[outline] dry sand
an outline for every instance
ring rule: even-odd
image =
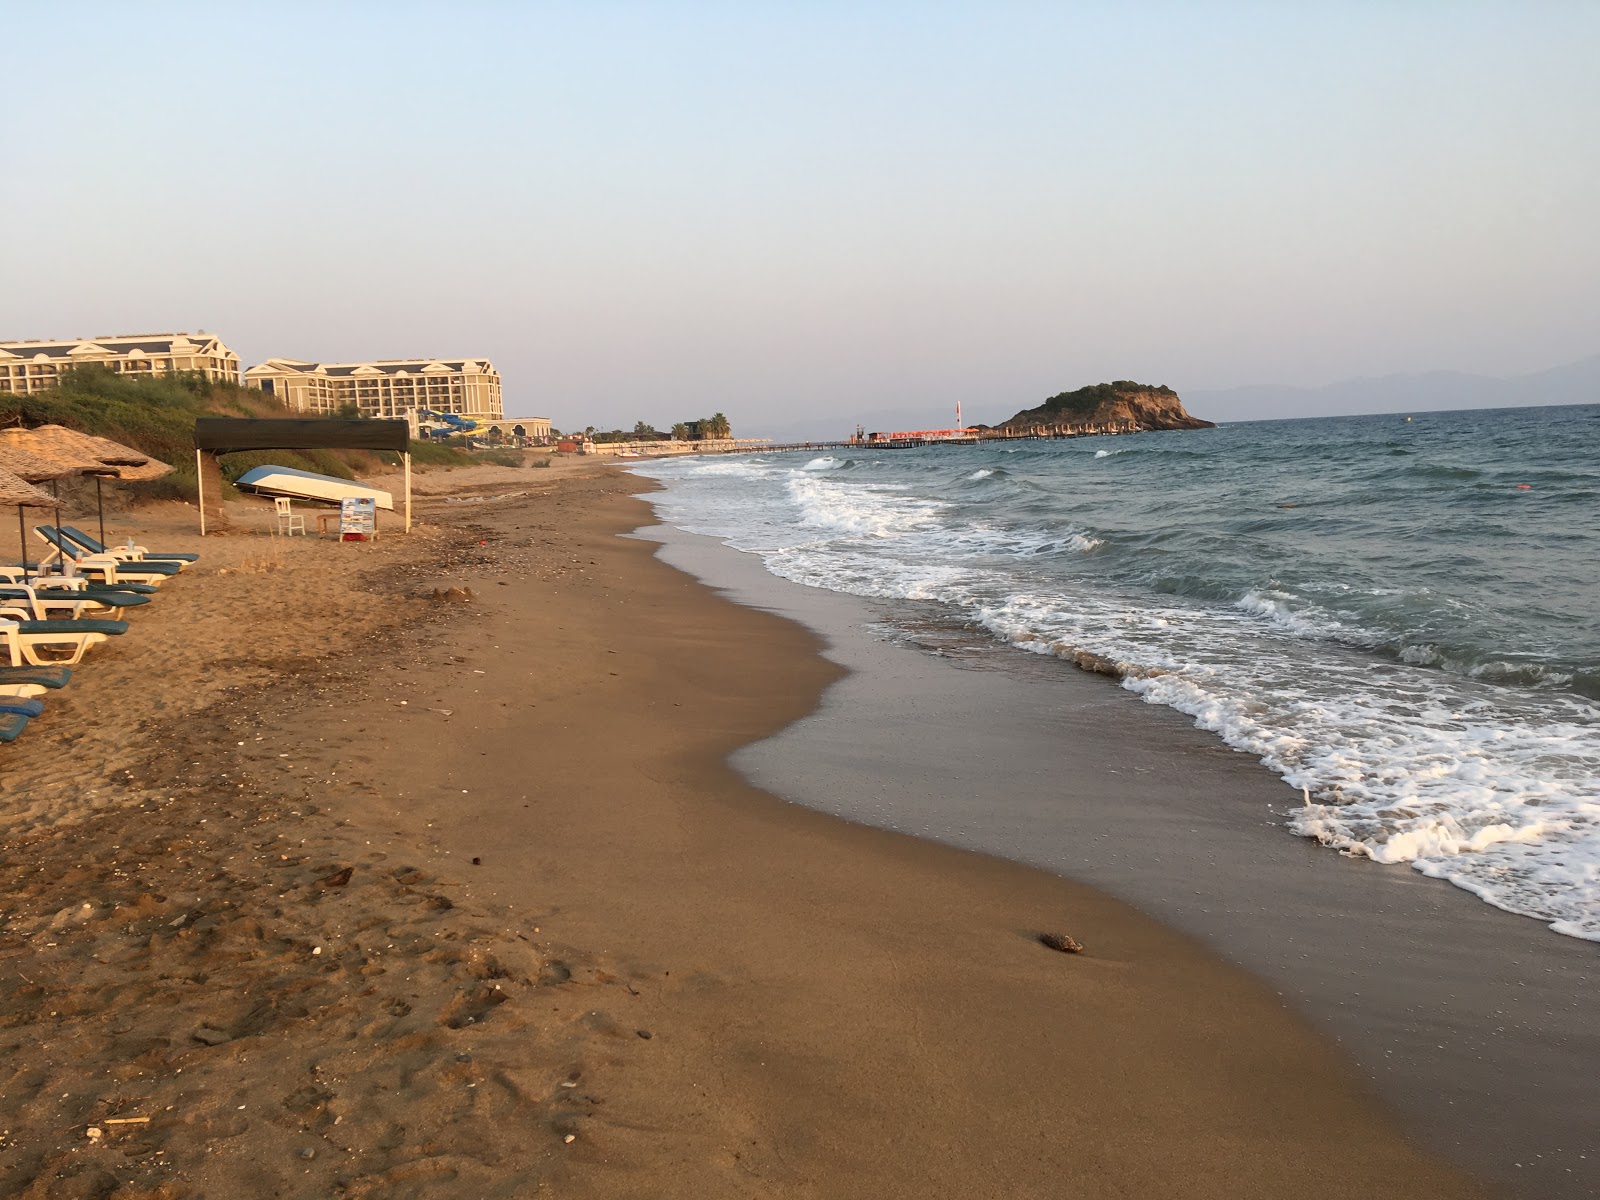
[[[197,540],[183,515],[137,516],[146,541],[205,555],[136,617],[129,636],[97,649],[21,741],[0,751],[0,1047],[0,1194],[31,1197],[429,1196],[772,1197],[1465,1197],[1477,1188],[1407,1145],[1336,1054],[1252,980],[1118,902],[1041,872],[836,820],[773,800],[727,769],[726,754],[806,713],[834,673],[801,627],[721,599],[617,533],[649,521],[637,479],[586,465],[429,479],[430,486],[521,498],[424,502],[419,532],[366,545],[242,536]],[[1036,935],[1059,929],[1086,944],[1081,956],[1045,950]],[[430,598],[450,586],[472,589],[470,601]]]

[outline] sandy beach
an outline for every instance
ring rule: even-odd
[[[640,480],[603,465],[425,475],[418,531],[360,546],[246,534],[198,540],[183,509],[117,516],[149,543],[205,555],[135,618],[127,637],[96,650],[2,763],[0,1193],[25,1197],[419,1196],[770,1197],[1470,1197],[1488,1193],[1412,1143],[1334,1046],[1289,1011],[1274,989],[1109,895],[1026,866],[844,821],[776,799],[729,768],[728,755],[803,718],[840,673],[805,627],[718,595],[624,534],[652,521]],[[1040,932],[1071,933],[1086,949],[1072,956],[1042,947]]]

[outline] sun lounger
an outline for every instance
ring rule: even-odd
[[[61,590],[80,590],[97,594],[154,596],[159,591],[156,585],[123,581],[109,583],[77,575],[72,576],[52,575],[33,575],[28,577],[28,585]],[[5,568],[0,568],[0,582],[5,581]]]
[[[86,593],[63,593],[61,597],[51,597],[41,598],[33,588],[0,587],[0,615],[32,620],[45,620],[54,618],[73,619],[81,617],[93,605]]]
[[[31,667],[27,666],[0,666],[0,685],[33,685],[52,689],[64,687],[70,680],[72,672],[69,668],[56,666]]]
[[[46,609],[66,610],[75,617],[87,612],[93,614],[113,609],[136,607],[150,603],[148,596],[105,590],[66,589],[46,586],[0,586],[0,603],[10,600],[31,605],[36,619],[46,619]]]
[[[31,719],[40,715],[43,711],[44,705],[39,700],[0,695],[0,714],[7,714],[20,715]]]
[[[134,594],[152,596],[159,590],[154,585],[124,581],[111,584],[81,576],[67,576],[46,573],[31,564],[25,571],[22,567],[0,564],[0,586],[36,586],[59,590],[74,589],[118,595]]]
[[[26,728],[29,718],[19,714],[0,714],[0,744],[14,742]]]
[[[47,568],[54,562],[72,562],[77,570],[112,584],[128,581],[158,585],[182,569],[182,564],[157,561],[132,563],[121,562],[110,556],[90,555],[75,547],[52,526],[35,526],[34,533],[52,547],[52,553],[41,560],[41,565]]]
[[[108,636],[125,632],[126,622],[74,621],[22,621],[0,618],[0,661],[14,668],[76,665],[91,646],[106,641]]]
[[[110,554],[114,557],[128,561],[169,560],[186,564],[198,561],[198,553],[182,552],[154,552],[142,546],[123,547],[107,546],[75,527],[59,526],[59,531],[64,537],[91,554],[98,555]]]

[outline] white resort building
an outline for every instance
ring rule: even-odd
[[[446,360],[422,359],[337,363],[313,363],[274,357],[244,372],[245,383],[277,398],[291,413],[330,414],[351,406],[362,417],[402,419],[419,410],[450,414],[474,420],[493,421],[503,416],[500,376],[491,363],[482,359]]]
[[[238,355],[210,334],[165,333],[141,335],[123,335],[61,341],[32,340],[0,342],[0,392],[31,394],[54,387],[64,371],[80,365],[101,365],[119,374],[150,376],[193,371],[219,382],[240,383],[240,363]]]

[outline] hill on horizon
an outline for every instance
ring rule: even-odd
[[[1600,403],[1600,353],[1564,365],[1519,375],[1501,377],[1446,370],[1356,378],[1319,387],[1268,384],[1204,390],[1178,389],[1186,409],[1202,420],[1227,422],[1341,415],[1362,415],[1482,408]],[[846,416],[817,414],[794,420],[747,418],[749,435],[782,441],[831,440],[845,436],[858,422],[870,429],[930,428],[941,423],[941,417],[925,403],[876,406]],[[1006,412],[1009,403],[976,392],[962,401],[970,419],[983,410]]]
[[[1123,427],[1148,431],[1209,428],[1212,422],[1196,418],[1187,412],[1177,393],[1165,385],[1147,385],[1128,380],[1090,385],[1052,396],[1036,407],[1020,411],[1002,423],[999,428],[1017,431],[1070,427],[1108,428]]]

